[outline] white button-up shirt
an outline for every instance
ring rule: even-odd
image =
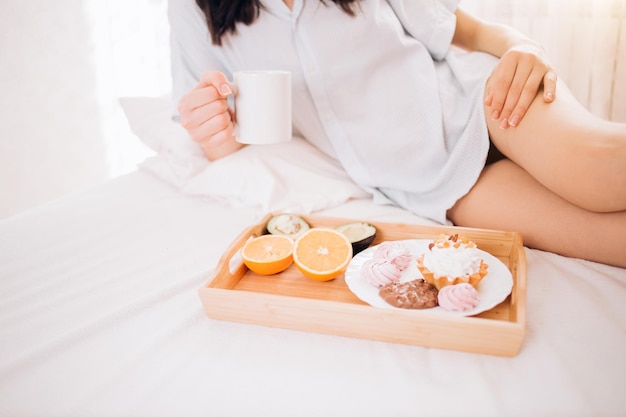
[[[484,84],[496,60],[486,54],[450,52],[455,26],[456,0],[365,0],[355,3],[356,17],[351,17],[329,0],[325,4],[318,0],[295,0],[292,11],[280,0],[265,0],[259,18],[250,27],[239,23],[236,33],[224,35],[220,47],[211,44],[204,17],[192,0],[170,0],[171,47],[175,102],[196,85],[203,70],[219,70],[231,77],[234,71],[254,69],[291,70],[293,83],[293,121],[294,131],[340,162],[354,181],[372,193],[378,201],[395,203],[419,215],[444,223],[446,211],[473,186],[484,165],[489,145],[488,134],[482,107]]]

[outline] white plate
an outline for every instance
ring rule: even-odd
[[[511,292],[513,284],[512,274],[505,264],[492,255],[484,251],[480,251],[483,256],[483,260],[489,265],[488,273],[480,282],[476,288],[479,296],[479,304],[473,309],[466,311],[451,311],[438,307],[427,309],[415,309],[409,310],[424,313],[455,316],[472,316],[491,309],[503,301]],[[358,298],[372,306],[391,309],[408,310],[392,306],[382,299],[379,294],[379,289],[361,278],[360,270],[364,262],[372,258],[377,246],[372,246],[357,254],[352,260],[345,273],[345,280],[349,288]],[[416,259],[428,250],[428,246],[433,240],[425,239],[423,240],[406,240],[398,241],[412,254],[413,260],[407,269],[402,272],[400,282],[406,282],[423,277],[417,268]]]

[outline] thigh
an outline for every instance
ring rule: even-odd
[[[560,254],[571,257],[576,257],[626,267],[626,259],[623,255],[623,249],[626,245],[626,212],[602,213],[588,211],[570,203],[543,186],[524,170],[513,162],[505,159],[487,166],[470,192],[456,203],[448,212],[448,216],[455,225],[461,226],[516,231],[521,233],[526,246]]]
[[[598,118],[586,110],[574,97],[563,82],[559,82],[557,89],[557,99],[552,103],[544,103],[540,93],[538,95],[520,124],[514,128],[501,129],[498,122],[486,117],[492,142],[503,154],[522,167],[544,186],[575,205],[594,211],[620,211],[626,209],[626,124],[614,123]]]

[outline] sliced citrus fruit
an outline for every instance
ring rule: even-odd
[[[272,275],[286,270],[293,263],[293,240],[287,237],[274,235],[264,235],[248,240],[244,245],[241,251],[241,255],[244,263],[251,271],[261,275]]]
[[[352,245],[346,236],[342,233],[333,229],[317,228],[311,228],[295,241],[293,255],[294,263],[303,274],[309,278],[319,281],[328,281],[336,278],[342,274],[346,269],[352,258],[353,252]]]

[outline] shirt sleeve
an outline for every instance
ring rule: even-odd
[[[450,48],[455,31],[456,25],[456,19],[455,12],[460,0],[387,0],[398,17],[404,28],[408,33],[422,43],[428,50],[434,59],[440,60],[445,57]]]
[[[212,52],[216,47],[212,44],[205,17],[194,0],[168,0],[168,19],[170,27],[170,42],[172,89],[172,115],[175,120],[179,118],[177,107],[182,96],[195,87],[204,71],[209,70],[223,71],[222,66]]]

